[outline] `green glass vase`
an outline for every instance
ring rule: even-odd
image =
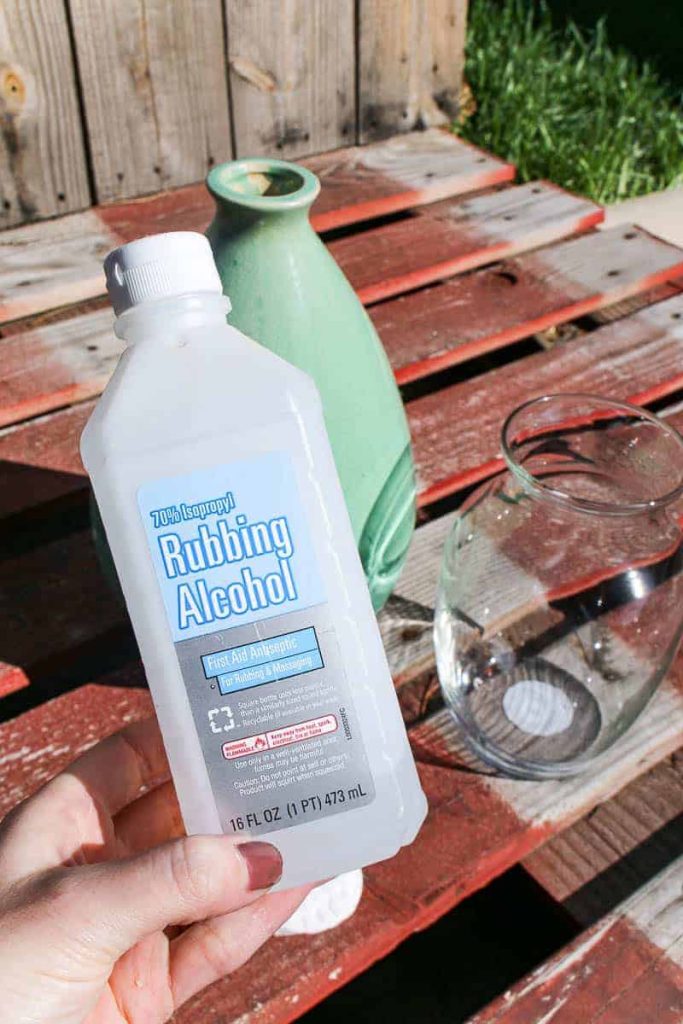
[[[312,376],[321,394],[326,424],[374,606],[378,610],[388,598],[404,563],[415,522],[415,484],[409,434],[401,398],[383,348],[367,314],[341,270],[310,224],[308,212],[321,187],[317,177],[302,166],[267,158],[237,160],[217,166],[208,174],[207,185],[216,202],[216,214],[207,232],[226,293],[232,302],[231,324]]]

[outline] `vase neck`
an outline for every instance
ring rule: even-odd
[[[270,223],[307,224],[310,207],[320,192],[320,184],[316,176],[306,168],[292,163],[265,158],[251,158],[224,163],[212,169],[206,179],[207,187],[217,203],[217,218],[223,227],[233,225],[238,228],[256,223],[266,225]]]

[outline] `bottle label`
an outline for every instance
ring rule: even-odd
[[[286,453],[267,453],[258,457],[147,483],[138,490],[138,502],[176,651],[223,830],[229,834],[245,832],[255,835],[301,824],[369,804],[376,794],[345,670],[344,659],[320,575],[291,457]]]

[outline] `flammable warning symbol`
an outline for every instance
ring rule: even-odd
[[[314,719],[286,726],[260,734],[225,743],[222,747],[223,757],[229,760],[278,748],[294,743],[301,742],[334,732],[338,729],[338,722],[336,716],[331,713]]]

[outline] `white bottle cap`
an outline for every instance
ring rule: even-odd
[[[144,237],[114,250],[105,258],[104,267],[109,297],[117,316],[136,305],[160,298],[177,296],[194,292],[222,292],[222,286],[209,242],[204,235],[194,232],[169,232]]]

